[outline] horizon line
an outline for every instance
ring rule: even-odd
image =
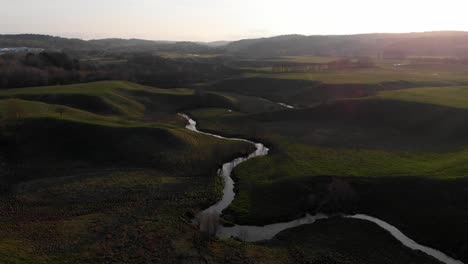
[[[184,40],[174,40],[156,39],[133,37],[114,37],[92,38],[68,37],[59,34],[41,33],[0,33],[0,36],[14,36],[29,35],[46,36],[66,39],[88,41],[109,40],[113,39],[118,40],[138,40],[158,42],[167,42],[178,43],[183,42],[202,43],[225,42],[234,42],[244,40],[261,39],[265,39],[286,36],[301,36],[305,37],[324,36],[348,36],[371,35],[413,34],[436,33],[468,33],[468,31],[460,30],[433,30],[431,31],[423,31],[401,32],[377,32],[365,33],[343,34],[311,34],[311,35],[295,33],[282,34],[266,36],[252,37],[238,38],[230,40],[212,40],[206,41]]]

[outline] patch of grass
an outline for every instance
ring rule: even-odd
[[[389,99],[432,104],[454,107],[468,109],[468,87],[464,86],[451,86],[449,87],[430,87],[416,88],[392,91],[385,91],[378,93],[377,98]]]
[[[380,151],[360,149],[344,149],[324,148],[292,144],[288,144],[283,151],[288,154],[278,157],[270,156],[244,167],[240,167],[236,175],[243,179],[250,180],[253,176],[256,181],[269,182],[291,177],[320,176],[324,175],[333,176],[363,176],[367,177],[404,176],[423,176],[447,179],[465,177],[468,173],[468,164],[464,164],[468,157],[468,149],[458,152],[448,153]],[[274,167],[274,170],[264,169]]]
[[[130,126],[143,125],[140,123],[116,116],[108,116],[96,114],[75,108],[65,106],[49,104],[35,101],[30,101],[18,99],[4,99],[0,101],[0,113],[4,113],[5,117],[6,117],[9,108],[14,105],[20,109],[19,112],[21,119],[49,118],[81,122],[111,126]]]

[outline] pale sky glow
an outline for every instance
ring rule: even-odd
[[[32,33],[56,35],[89,39],[114,37],[127,38],[138,38],[160,40],[190,40],[195,41],[234,40],[243,38],[264,37],[285,34],[346,34],[388,32],[412,32],[442,30],[457,30],[468,31],[468,0],[393,0],[389,1],[371,0],[255,0],[40,0],[0,0],[0,34]]]

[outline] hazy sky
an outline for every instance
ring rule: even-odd
[[[386,1],[374,0],[259,0],[0,0],[0,34],[23,33],[37,33],[89,39],[113,37],[154,39],[161,40],[192,40],[196,41],[227,40],[255,37],[265,37],[283,34],[344,34],[386,32],[407,32],[441,30],[461,30],[468,31],[468,0],[390,0]]]

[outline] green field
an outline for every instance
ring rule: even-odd
[[[437,82],[449,84],[465,83],[468,79],[468,67],[465,65],[457,65],[407,64],[405,60],[397,61],[380,61],[375,61],[376,66],[372,68],[361,69],[329,70],[306,72],[273,73],[271,67],[253,68],[249,69],[257,72],[253,72],[245,73],[244,77],[268,78],[283,79],[319,81],[332,84],[376,84],[384,82],[406,81],[413,82]],[[402,64],[402,66],[393,66],[397,64]]]
[[[426,87],[409,89],[394,91],[388,91],[380,92],[377,96],[378,98],[389,99],[413,102],[424,103],[467,109],[468,107],[468,87],[464,86],[451,86],[449,87]]]

